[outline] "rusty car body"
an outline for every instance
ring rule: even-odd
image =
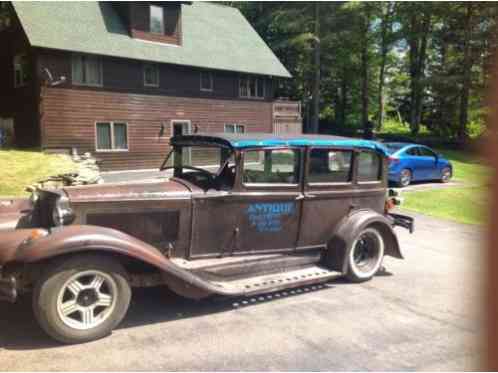
[[[165,285],[182,296],[198,299],[216,294],[234,296],[262,293],[324,281],[342,274],[354,282],[369,280],[379,270],[384,255],[403,258],[393,227],[397,225],[413,230],[413,220],[405,216],[388,213],[393,201],[388,195],[386,150],[376,142],[338,137],[312,135],[278,136],[266,134],[196,134],[171,137],[172,150],[161,167],[161,178],[153,180],[36,190],[30,199],[0,199],[0,298],[14,302],[19,294],[32,292],[35,316],[43,329],[57,340],[68,343],[88,341],[107,335],[125,316],[131,296],[130,287]]]

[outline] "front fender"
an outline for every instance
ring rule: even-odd
[[[26,263],[34,263],[46,259],[72,253],[95,251],[109,252],[134,258],[149,264],[159,269],[162,273],[168,286],[181,295],[192,298],[202,298],[215,293],[227,295],[235,295],[227,291],[223,291],[215,285],[176,265],[167,258],[156,248],[136,238],[117,230],[100,226],[82,225],[72,225],[61,228],[54,229],[47,235],[38,239],[25,241],[18,246],[9,259],[11,261]]]
[[[396,235],[392,227],[392,221],[387,217],[372,210],[357,210],[344,218],[338,225],[329,243],[329,265],[335,270],[347,273],[347,260],[354,241],[359,232],[368,226],[374,225],[380,230],[385,242],[385,255],[392,256],[399,259],[403,259],[398,240]]]

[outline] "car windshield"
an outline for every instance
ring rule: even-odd
[[[176,146],[168,155],[160,169],[161,170],[173,170],[174,176],[188,181],[206,190],[211,189],[224,190],[228,190],[232,188],[235,180],[235,164],[233,152],[228,149],[216,146]]]
[[[195,168],[203,170],[213,175],[218,175],[222,168],[228,161],[229,167],[234,165],[233,155],[221,147],[211,146],[181,146],[176,149],[172,149],[168,155],[161,169],[178,167],[179,168]]]

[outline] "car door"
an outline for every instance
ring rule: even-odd
[[[311,248],[324,245],[328,242],[335,227],[342,218],[347,215],[352,206],[353,186],[352,182],[353,172],[353,149],[336,149],[329,147],[315,147],[308,150],[305,163],[304,194],[302,213],[301,226],[298,243],[298,248]]]
[[[413,146],[404,151],[403,160],[405,164],[403,168],[407,168],[411,170],[412,174],[412,180],[415,181],[419,180],[423,180],[424,178],[423,166],[422,161],[419,155],[419,147]]]
[[[295,250],[297,242],[302,204],[302,186],[301,182],[302,156],[302,148],[266,148],[264,149],[248,149],[242,152],[242,157],[239,167],[239,190],[235,197],[238,205],[238,243],[234,253],[239,254],[264,253],[290,251]]]
[[[418,147],[419,159],[421,170],[422,177],[424,180],[428,180],[437,178],[438,169],[437,166],[437,155],[433,151],[426,147]]]

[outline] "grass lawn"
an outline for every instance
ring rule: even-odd
[[[76,169],[74,163],[66,156],[45,154],[39,151],[33,150],[15,150],[9,149],[7,150],[0,150],[0,196],[5,197],[23,196],[28,194],[24,190],[26,186],[53,175],[69,172]]]
[[[468,186],[429,190],[430,191],[407,192],[403,193],[404,201],[402,207],[406,209],[467,224],[481,224],[485,222],[487,218],[487,211],[489,199],[488,194],[488,184],[492,173],[492,169],[486,166],[476,157],[472,156],[460,151],[448,150],[436,150],[445,156],[452,162],[454,169],[454,179],[466,183]]]

